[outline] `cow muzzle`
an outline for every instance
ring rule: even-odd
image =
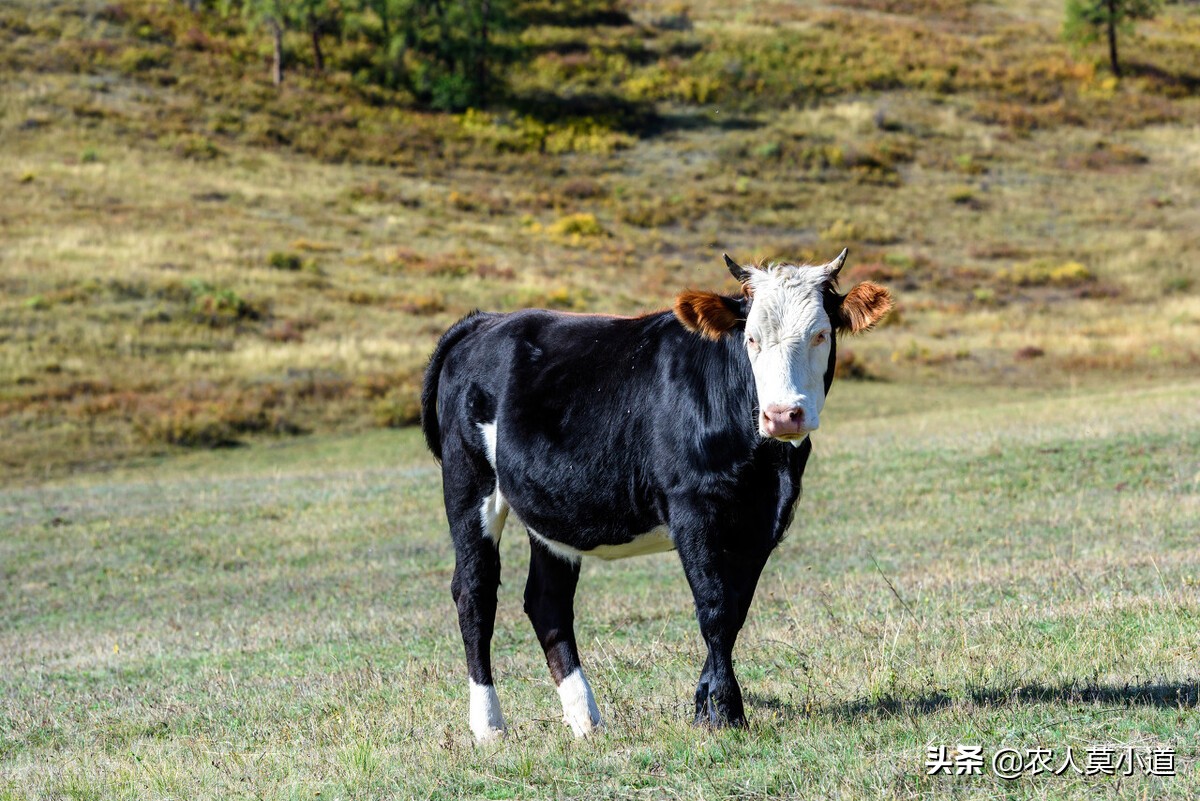
[[[773,404],[767,406],[762,410],[760,420],[760,428],[767,437],[789,440],[800,438],[819,427],[816,418],[809,419],[802,407],[783,404]]]

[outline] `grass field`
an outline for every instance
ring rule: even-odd
[[[770,562],[736,653],[752,726],[746,731],[714,732],[690,727],[690,697],[704,656],[686,585],[674,554],[583,566],[578,625],[582,653],[608,729],[579,742],[560,721],[555,691],[519,602],[529,547],[522,529],[511,523],[501,546],[505,569],[495,646],[498,688],[512,729],[504,741],[476,748],[466,723],[467,685],[449,587],[453,556],[439,503],[440,473],[412,430],[299,440],[132,465],[110,472],[0,492],[0,798],[822,798],[837,797],[1194,798],[1200,790],[1197,759],[1200,628],[1200,430],[1194,424],[1199,383],[1040,395],[925,391],[878,383],[835,385],[792,533]],[[1178,774],[1174,778],[1046,775],[1003,781],[992,775],[927,778],[923,766],[928,745],[1066,749],[1099,744],[1175,748]]]
[[[1200,6],[1177,1],[1121,36],[1127,76],[1110,76],[1102,48],[1065,45],[1060,4],[1027,0],[519,1],[551,21],[522,29],[505,96],[485,108],[442,114],[362,77],[363,39],[326,37],[328,70],[316,72],[299,31],[287,34],[288,77],[272,87],[263,33],[200,4],[158,0],[8,0],[0,4],[0,799],[209,798],[1198,798],[1200,653]],[[583,568],[578,623],[581,652],[608,728],[584,743],[572,740],[531,628],[519,609],[529,546],[510,522],[494,657],[509,738],[477,748],[467,728],[467,683],[449,584],[453,564],[436,467],[413,430],[419,374],[438,335],[471,308],[628,313],[667,307],[682,288],[733,288],[719,256],[826,261],[849,246],[844,280],[886,283],[899,301],[883,327],[844,345],[794,531],[769,564],[736,654],[751,728],[713,733],[687,724],[703,651],[678,559],[669,554]],[[1053,748],[1056,768],[1068,747],[1175,748],[1178,776],[994,776],[926,776],[928,747]]]

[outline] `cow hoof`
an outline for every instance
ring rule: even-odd
[[[577,668],[559,684],[558,689],[563,711],[563,721],[570,726],[577,739],[584,737],[602,726],[600,715],[592,690],[581,668]]]
[[[737,729],[746,728],[747,723],[744,717],[740,718],[731,718],[723,716],[709,716],[701,714],[697,716],[693,722],[693,726],[707,728],[715,730],[728,729]]]
[[[740,710],[730,714],[710,697],[704,703],[702,708],[698,711],[693,722],[694,726],[714,729],[737,728],[744,728],[747,724],[744,714]]]
[[[604,723],[599,720],[593,720],[589,718],[569,717],[565,714],[562,721],[569,726],[577,739],[585,738],[600,730],[605,728]]]
[[[502,739],[506,736],[506,729],[489,727],[489,728],[475,732],[476,744],[479,745],[495,742]]]

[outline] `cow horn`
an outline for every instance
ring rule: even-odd
[[[723,254],[726,265],[730,272],[740,283],[744,284],[748,282],[751,276],[750,272],[736,262],[727,254]]]
[[[838,256],[826,266],[827,271],[831,279],[835,279],[838,275],[844,264],[848,253],[848,248],[844,248]]]

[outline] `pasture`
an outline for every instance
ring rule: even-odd
[[[704,656],[687,588],[674,553],[612,563],[585,561],[578,602],[580,651],[608,728],[584,742],[572,739],[520,599],[529,547],[522,528],[511,523],[502,542],[504,575],[494,648],[497,685],[511,728],[507,739],[477,748],[467,726],[467,684],[449,586],[453,557],[440,502],[440,476],[414,429],[296,440],[127,465],[116,471],[0,490],[0,798],[823,798],[836,797],[1195,798],[1200,786],[1196,771],[1200,549],[1200,432],[1195,425],[1197,382],[1056,393],[951,391],[874,382],[835,384],[807,474],[795,525],[768,565],[736,653],[751,728],[718,732],[691,727],[691,695]],[[929,745],[1029,748],[1074,749],[1080,768],[1088,745],[1175,748],[1177,777],[1043,775],[1018,777],[924,775]]]
[[[0,17],[0,799],[688,798],[1196,798],[1200,679],[1200,137],[1200,8],[1176,2],[1121,36],[1127,76],[1110,76],[1101,47],[1064,44],[1060,4],[1013,0],[792,0],[768,3],[520,0],[538,22],[512,34],[507,92],[484,109],[433,111],[401,88],[372,84],[362,38],[326,36],[327,71],[314,68],[301,30],[287,32],[288,78],[272,87],[263,30],[202,3],[134,0],[6,0]],[[439,334],[468,310],[537,307],[627,315],[669,306],[681,290],[733,288],[719,257],[824,261],[850,247],[843,288],[871,279],[894,291],[897,309],[871,336],[845,340],[792,532],[768,564],[735,655],[751,727],[722,733],[691,727],[692,695],[705,653],[676,555],[584,564],[578,597],[579,649],[608,729],[573,741],[521,600],[529,549],[521,525],[509,522],[493,658],[509,737],[476,747],[467,728],[468,683],[449,585],[453,564],[437,469],[414,428],[420,372]],[[1174,749],[1176,776],[1052,770],[1100,746]],[[982,747],[982,775],[926,775],[929,748]],[[1001,748],[1052,750],[1048,770],[1004,781],[989,760]]]

